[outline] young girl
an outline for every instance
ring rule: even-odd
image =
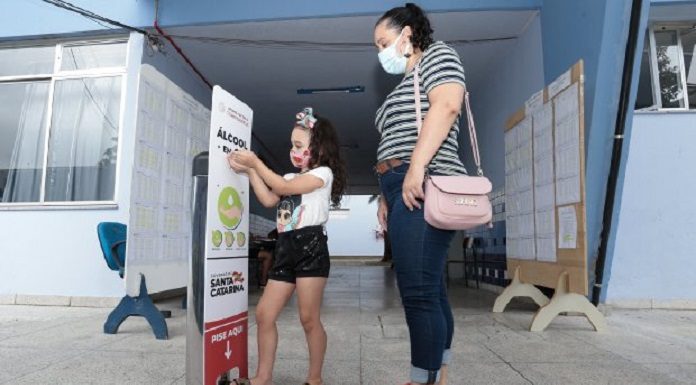
[[[290,158],[293,164],[301,172],[281,176],[273,172],[252,152],[244,150],[233,152],[228,158],[230,167],[238,172],[247,172],[254,191],[260,202],[267,207],[277,206],[277,222],[278,236],[273,264],[266,287],[256,309],[258,352],[258,365],[255,378],[235,380],[237,385],[271,385],[278,336],[276,322],[279,314],[290,298],[294,290],[297,290],[300,320],[304,328],[309,350],[310,365],[305,385],[323,385],[321,372],[328,339],[320,319],[320,308],[324,290],[329,275],[330,263],[324,224],[328,221],[330,203],[337,206],[341,199],[346,181],[344,165],[340,158],[339,147],[336,131],[327,119],[314,115],[312,108],[306,108],[296,115],[297,121],[292,132]]]

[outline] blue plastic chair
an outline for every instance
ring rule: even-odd
[[[116,334],[121,323],[131,316],[142,316],[148,321],[157,339],[168,339],[168,330],[165,319],[171,316],[171,311],[159,311],[154,304],[148,293],[145,281],[145,276],[141,274],[140,288],[138,297],[124,296],[118,305],[109,315],[104,325],[104,334]],[[121,223],[111,222],[102,222],[97,225],[97,233],[104,259],[110,270],[117,271],[120,277],[124,277],[126,257],[127,226]]]
[[[103,222],[98,224],[97,229],[98,236],[103,255],[108,267],[114,271],[118,271],[120,277],[124,278],[124,271],[126,251],[127,226],[123,224],[114,222]]]

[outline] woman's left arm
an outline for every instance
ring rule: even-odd
[[[450,82],[436,86],[427,94],[430,107],[425,117],[419,136],[411,157],[411,163],[403,184],[403,200],[406,206],[412,211],[414,207],[420,210],[421,206],[417,199],[424,199],[423,183],[426,168],[449,134],[451,127],[461,110],[465,89],[461,83]]]

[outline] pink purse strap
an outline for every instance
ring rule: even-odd
[[[478,175],[483,177],[483,170],[481,166],[481,162],[475,126],[473,116],[470,105],[470,98],[468,90],[465,89],[464,101],[467,118],[467,124],[469,132],[471,148]],[[417,64],[414,70],[414,92],[416,108],[416,122],[418,131],[418,135],[420,135],[422,125],[422,121],[420,89],[419,73],[420,69],[420,64]]]

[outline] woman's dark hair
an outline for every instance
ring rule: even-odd
[[[384,21],[388,23],[388,27],[400,30],[409,25],[413,31],[411,38],[411,43],[422,51],[425,51],[434,41],[432,37],[433,31],[431,27],[429,19],[421,8],[413,3],[407,3],[402,7],[396,7],[386,12],[378,21],[375,25],[378,25]]]
[[[339,206],[346,187],[346,183],[347,175],[344,163],[341,158],[339,140],[335,129],[329,120],[315,114],[316,121],[310,133],[310,143],[309,145],[311,156],[309,168],[314,168],[320,166],[327,166],[333,171],[333,181],[331,195],[331,203],[335,207]]]

